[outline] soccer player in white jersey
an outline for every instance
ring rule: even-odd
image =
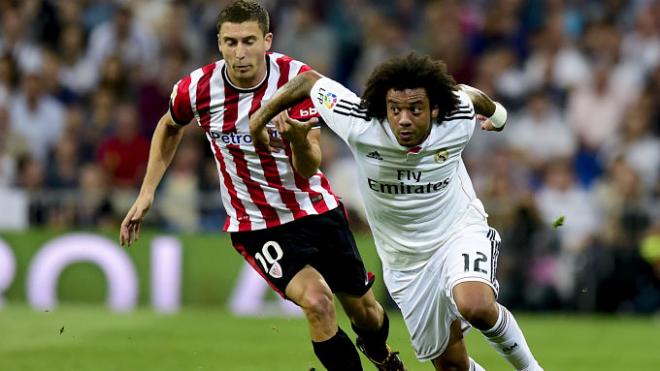
[[[153,136],[147,170],[139,195],[121,225],[120,243],[130,245],[138,238],[141,222],[152,204],[156,188],[175,154],[185,126],[195,118],[205,132],[214,154],[220,179],[222,199],[228,215],[224,228],[230,234],[234,247],[281,296],[298,304],[305,312],[315,353],[326,368],[335,371],[363,370],[354,344],[337,325],[333,294],[337,295],[357,335],[357,346],[380,370],[405,370],[400,358],[385,345],[389,327],[387,316],[370,289],[374,278],[365,269],[341,206],[318,166],[321,161],[319,143],[318,117],[309,98],[290,110],[292,117],[307,119],[308,130],[303,137],[274,138],[282,151],[274,153],[255,148],[249,130],[249,117],[283,85],[301,72],[311,70],[305,65],[279,53],[267,53],[272,41],[267,11],[253,1],[236,1],[222,10],[218,18],[218,45],[224,59],[195,70],[176,84],[171,97],[169,111],[160,120]]]
[[[360,98],[340,84],[313,71],[303,73],[282,87],[271,100],[251,117],[250,128],[257,145],[270,143],[263,127],[278,113],[295,102],[310,97],[326,124],[348,144],[358,166],[359,184],[383,269],[386,286],[402,312],[417,356],[421,360],[431,360],[436,370],[484,370],[467,353],[463,339],[468,323],[480,330],[499,353],[517,370],[541,370],[514,318],[508,310],[497,302],[498,285],[495,275],[500,239],[498,233],[487,225],[487,215],[475,192],[460,155],[471,137],[478,117],[484,130],[500,131],[506,122],[506,110],[477,89],[464,85],[457,85],[442,62],[413,53],[387,61],[376,68],[368,80],[364,95]],[[279,132],[285,137],[300,136],[310,130],[300,122],[289,117],[276,120]]]

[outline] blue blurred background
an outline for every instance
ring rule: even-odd
[[[502,303],[514,309],[655,313],[660,307],[660,2],[649,0],[507,0],[429,1],[399,0],[275,1],[263,1],[270,11],[275,51],[285,53],[360,92],[370,71],[385,59],[414,49],[445,61],[457,81],[478,87],[510,109],[508,125],[502,134],[476,133],[464,156],[478,193],[490,215],[489,221],[504,237],[498,272]],[[146,165],[151,134],[160,116],[166,112],[173,83],[196,68],[220,58],[216,43],[216,16],[227,1],[130,0],[0,0],[0,231],[63,230],[115,231],[138,191]],[[191,124],[161,188],[147,225],[162,232],[219,232],[224,220],[215,165],[202,132]],[[329,131],[323,130],[323,169],[351,212],[354,231],[368,232],[348,150]],[[553,222],[563,215],[564,225],[554,229]]]

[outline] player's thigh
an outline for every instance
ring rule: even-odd
[[[498,232],[484,224],[467,227],[460,231],[453,239],[448,242],[448,251],[446,264],[444,271],[449,284],[447,288],[449,296],[453,298],[453,288],[463,282],[481,282],[490,288],[496,297],[499,287],[496,277],[497,261],[499,254],[500,238]]]
[[[451,324],[449,340],[445,351],[438,357],[433,359],[432,362],[436,370],[450,371],[469,370],[469,361],[466,347],[463,338],[463,333],[461,329],[461,320],[456,320]]]
[[[383,274],[385,283],[392,298],[400,309],[411,339],[412,346],[418,359],[422,361],[429,361],[443,354],[448,344],[450,333],[450,326],[458,317],[454,310],[445,288],[448,284],[442,272],[446,255],[446,250],[440,249],[427,261],[424,266],[406,270],[395,270],[384,267]]]

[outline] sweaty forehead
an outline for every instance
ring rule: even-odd
[[[239,39],[251,36],[257,36],[261,35],[261,30],[258,23],[255,21],[240,22],[242,23],[226,22],[222,23],[219,33],[221,37],[226,37]]]
[[[416,88],[412,89],[402,89],[404,90],[389,89],[386,95],[386,100],[389,102],[393,102],[402,104],[407,103],[413,103],[419,101],[424,101],[428,99],[428,97],[425,88]]]

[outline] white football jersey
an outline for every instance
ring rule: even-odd
[[[473,186],[461,157],[461,153],[472,136],[476,122],[473,104],[466,94],[459,91],[460,105],[442,121],[433,123],[429,137],[417,147],[409,148],[398,143],[387,121],[368,118],[364,109],[359,107],[360,98],[337,82],[327,78],[323,78],[316,82],[311,92],[312,101],[327,125],[349,145],[358,166],[359,188],[365,203],[368,219],[373,232],[378,252],[384,266],[393,269],[412,269],[420,266],[454,233],[461,227],[473,222],[485,223],[486,214],[482,204],[477,198]],[[477,211],[480,218],[467,217],[470,209]]]

